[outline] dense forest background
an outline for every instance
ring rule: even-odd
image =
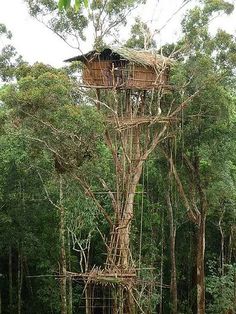
[[[167,136],[150,156],[144,166],[135,198],[135,213],[132,228],[131,246],[140,277],[145,282],[157,282],[151,296],[145,292],[145,286],[139,293],[143,313],[206,313],[225,314],[236,313],[236,143],[235,138],[236,126],[235,95],[236,45],[235,37],[221,29],[213,33],[209,31],[210,22],[219,15],[231,14],[234,9],[233,5],[223,0],[203,0],[187,12],[182,24],[182,38],[177,42],[158,48],[147,25],[137,18],[124,45],[131,48],[144,49],[156,48],[166,56],[172,56],[175,61],[170,74],[170,84],[175,88],[161,100],[162,115],[165,111],[165,104],[183,103],[177,119],[171,123]],[[82,70],[78,61],[59,70],[40,63],[29,65],[10,44],[11,33],[0,23],[0,36],[5,44],[0,53],[0,148],[0,313],[63,313],[84,313],[80,308],[83,286],[75,279],[65,276],[66,272],[79,273],[91,269],[94,265],[102,266],[105,260],[104,238],[108,235],[109,227],[100,206],[111,216],[111,201],[104,191],[104,181],[111,189],[114,184],[114,172],[111,155],[104,139],[106,128],[103,112],[96,109],[94,91],[78,88],[78,74]],[[66,11],[54,0],[25,0],[32,16],[42,21],[65,41],[72,45],[85,40],[85,30],[92,24],[95,31],[94,47],[99,48],[113,44],[111,35],[123,25],[133,8],[143,1],[91,1],[88,8],[87,1],[77,2],[75,9],[68,4]],[[199,302],[198,295],[205,296]]]

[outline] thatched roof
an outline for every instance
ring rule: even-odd
[[[172,63],[170,59],[163,56],[157,53],[156,51],[138,50],[133,49],[124,47],[118,48],[106,48],[100,52],[96,50],[91,51],[85,54],[73,57],[69,59],[65,60],[65,62],[79,61],[84,62],[89,62],[93,60],[99,59],[103,60],[111,56],[113,60],[123,60],[135,63],[143,66],[154,67],[158,67],[168,64]]]

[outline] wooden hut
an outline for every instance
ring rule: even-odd
[[[83,84],[97,88],[108,88],[131,89],[136,89],[147,90],[160,88],[160,86],[165,88],[168,84],[168,76],[170,64],[171,63],[170,59],[164,57],[154,52],[136,50],[128,48],[121,48],[115,49],[107,48],[100,52],[95,50],[88,53],[65,60],[66,62],[79,61],[84,62],[83,77]]]

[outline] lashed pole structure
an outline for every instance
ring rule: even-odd
[[[107,259],[103,270],[99,272],[93,272],[93,280],[98,281],[105,278],[118,278],[118,282],[126,289],[121,293],[124,300],[121,306],[117,307],[118,302],[114,302],[112,313],[132,314],[136,312],[137,305],[132,290],[133,280],[136,276],[135,264],[132,259],[130,244],[130,235],[134,211],[134,200],[136,191],[142,172],[144,162],[156,147],[167,135],[168,125],[175,117],[176,112],[170,112],[170,108],[161,108],[164,95],[170,90],[168,83],[168,76],[171,60],[152,52],[140,51],[125,48],[113,49],[108,48],[101,52],[95,51],[66,60],[67,61],[82,61],[84,65],[82,87],[88,87],[96,90],[96,106],[105,114],[106,126],[105,139],[113,157],[115,173],[115,193],[109,189],[105,181],[101,179],[101,183],[111,198],[113,209],[113,216],[108,219],[111,228],[107,249]],[[160,112],[164,109],[164,115]]]

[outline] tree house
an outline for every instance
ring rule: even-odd
[[[169,123],[173,117],[170,113],[172,104],[162,112],[161,107],[166,91],[170,89],[169,82],[169,72],[172,61],[154,52],[144,51],[138,51],[133,49],[123,48],[114,49],[107,48],[100,52],[94,50],[86,54],[67,59],[68,62],[79,61],[83,62],[82,87],[87,87],[96,91],[96,98],[94,102],[103,113],[106,121],[105,141],[110,150],[114,165],[115,173],[114,187],[109,187],[101,178],[101,183],[104,193],[108,193],[113,211],[109,217],[104,208],[99,204],[102,213],[110,225],[109,241],[105,243],[107,250],[106,254],[107,258],[103,269],[92,273],[77,275],[83,278],[93,278],[93,284],[104,282],[104,278],[109,278],[106,283],[113,282],[118,282],[121,288],[122,296],[117,295],[121,308],[117,309],[114,302],[110,313],[117,313],[130,314],[136,313],[136,307],[133,288],[137,277],[137,262],[133,261],[130,243],[136,190],[142,175],[144,162],[160,142],[165,138]],[[86,313],[96,313],[91,309],[86,308]],[[141,265],[141,244],[138,264]],[[89,189],[90,197],[96,198]],[[149,313],[145,308],[142,313]],[[86,185],[84,190],[89,191]]]
[[[170,59],[164,57],[154,52],[142,51],[126,48],[113,49],[107,48],[100,52],[94,50],[86,54],[77,56],[66,60],[67,62],[80,61],[84,63],[83,76],[83,83],[87,86],[98,88],[107,88],[128,89],[147,90],[158,89],[160,86],[167,87],[170,63]]]

